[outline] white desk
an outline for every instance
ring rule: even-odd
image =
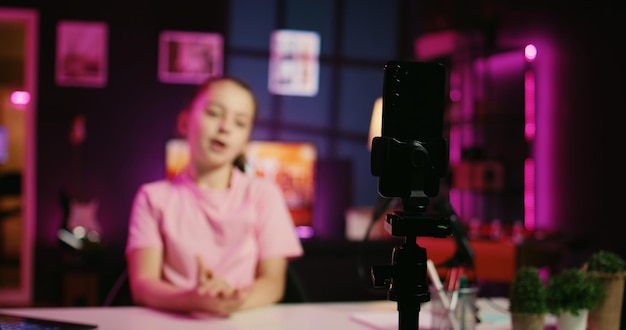
[[[279,304],[240,312],[228,318],[221,318],[206,316],[193,318],[189,316],[170,313],[137,306],[127,307],[76,307],[34,308],[1,308],[1,312],[27,316],[54,319],[73,322],[96,324],[99,330],[178,329],[192,330],[197,329],[243,330],[254,329],[290,330],[294,329],[305,330],[332,330],[336,329],[347,330],[398,330],[397,311],[397,303],[392,301],[372,301],[367,302],[316,303],[300,304]],[[506,309],[508,305],[507,299],[498,298],[490,300],[479,299],[480,316],[484,319],[475,329],[479,330],[499,330],[510,329],[510,320]],[[419,313],[420,329],[428,329],[429,311],[429,304],[424,304]],[[553,320],[548,317],[545,324],[554,324]]]

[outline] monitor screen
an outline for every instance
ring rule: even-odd
[[[317,148],[313,143],[305,142],[264,141],[257,140],[250,142],[246,153],[246,172],[250,175],[256,175],[270,179],[277,183],[283,192],[289,209],[296,226],[311,226],[313,219],[313,203],[315,192],[315,163],[317,159]],[[179,173],[187,164],[189,160],[188,147],[185,140],[177,138],[167,141],[166,148],[166,177],[172,177]]]

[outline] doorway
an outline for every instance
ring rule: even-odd
[[[36,49],[38,42],[38,12],[31,9],[7,8],[0,7],[0,100],[0,306],[29,306],[32,302],[32,279],[35,196],[34,186],[35,178],[35,134],[34,127],[36,91]]]

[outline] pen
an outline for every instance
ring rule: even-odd
[[[453,311],[458,303],[458,298],[460,286],[460,278],[464,277],[463,272],[463,267],[456,267],[452,268],[450,276],[450,286],[449,290],[451,290],[452,294],[450,302],[450,309]]]

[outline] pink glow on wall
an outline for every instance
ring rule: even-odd
[[[525,169],[525,208],[525,227],[546,230],[555,230],[557,216],[554,212],[553,204],[557,198],[554,194],[553,172],[558,166],[558,159],[554,144],[554,137],[557,132],[554,125],[554,111],[558,106],[558,101],[554,96],[556,92],[556,72],[558,64],[555,60],[557,47],[549,36],[539,34],[525,36],[526,45],[524,52],[526,62],[525,79],[525,134],[531,150],[529,156],[532,160]],[[525,40],[516,40],[521,43]],[[541,52],[541,56],[537,55]]]
[[[414,45],[414,50],[417,60],[424,61],[430,60],[451,54],[458,48],[465,38],[460,32],[453,30],[446,30],[427,34],[426,34],[415,40]]]
[[[535,115],[536,107],[536,89],[534,68],[529,65],[524,72],[524,115],[525,119],[524,128],[525,139],[531,144],[531,156],[525,160],[524,167],[524,225],[527,230],[533,230],[536,226],[535,221],[536,211],[535,207],[536,193],[536,181],[533,145],[536,129]],[[536,57],[537,51],[534,45],[528,45],[525,49],[525,57],[528,62],[532,62]]]
[[[13,91],[10,96],[11,103],[17,106],[27,105],[30,101],[31,97],[29,93],[25,91]]]
[[[314,235],[314,231],[313,227],[309,226],[296,226],[295,229],[296,233],[299,238],[304,239],[312,238]]]
[[[449,161],[451,164],[455,164],[461,161],[461,131],[458,127],[451,127],[449,133]]]
[[[474,77],[457,81],[450,81],[451,118],[448,119],[459,123],[449,131],[450,155],[450,163],[454,164],[460,161],[461,150],[479,143],[474,127],[462,123],[470,122],[477,110],[475,99],[480,100],[485,92],[481,83],[482,76],[488,73],[493,75],[506,77],[515,72],[523,72],[524,96],[524,135],[529,144],[529,158],[524,165],[524,219],[526,228],[548,230],[553,229],[555,224],[552,204],[555,199],[551,172],[555,167],[554,138],[555,130],[553,125],[555,104],[557,101],[554,96],[555,67],[554,54],[555,47],[550,39],[544,35],[534,36],[528,35],[514,41],[518,44],[526,45],[523,49],[497,54],[486,60],[479,60],[469,65],[456,68],[461,77]],[[480,205],[479,196],[452,188],[449,192],[450,203],[467,218],[480,217],[480,214],[474,214],[475,206]],[[456,89],[460,91],[460,98],[456,100]],[[542,56],[537,56],[540,48]],[[472,95],[471,100],[466,97]]]
[[[525,117],[524,132],[526,140],[530,142],[534,140],[536,128],[535,119],[535,110],[536,105],[535,94],[535,73],[531,70],[526,70],[524,74],[524,83],[525,103],[524,107]]]
[[[554,212],[553,206],[556,200],[553,177],[554,170],[559,168],[557,155],[555,151],[554,136],[558,133],[553,123],[558,100],[554,96],[556,92],[556,69],[555,53],[557,49],[553,41],[543,36],[538,36],[531,42],[542,55],[535,58],[532,64],[534,74],[535,92],[535,123],[536,129],[532,149],[532,156],[534,161],[535,195],[534,201],[535,229],[554,230],[557,224],[556,220],[558,217]]]
[[[472,79],[463,79],[460,84],[461,88],[461,92],[465,97],[465,101],[461,103],[460,107],[461,119],[464,122],[468,122],[474,115],[474,99],[468,96],[474,95],[475,83]],[[464,124],[459,135],[460,141],[459,143],[460,147],[470,147],[474,145],[475,141],[474,137],[475,135],[473,126]],[[463,68],[463,77],[474,77],[474,72],[472,67],[468,65]]]
[[[460,102],[463,94],[461,90],[463,80],[461,75],[458,70],[451,70],[450,75],[450,90],[449,97],[451,102],[452,102],[448,111],[448,120],[452,122],[457,121],[462,114],[462,105]],[[449,132],[449,161],[452,165],[458,163],[461,159],[461,149],[462,133],[456,125],[451,125]]]
[[[536,228],[535,220],[535,199],[536,201],[535,191],[536,187],[535,182],[535,168],[534,159],[530,158],[527,158],[524,163],[524,225],[527,230],[532,230]]]
[[[451,187],[448,193],[449,197],[449,201],[452,206],[454,210],[461,210],[462,203],[461,196],[462,195],[460,191],[459,190]]]
[[[461,120],[466,116],[465,113],[469,109],[463,106],[463,88],[467,88],[463,85],[464,80],[460,70],[452,70],[450,73],[450,91],[449,96],[451,103],[448,113],[448,120],[452,122]],[[463,136],[464,132],[458,125],[451,125],[449,129],[448,146],[449,144],[449,165],[454,166],[460,163],[464,138]],[[448,193],[450,202],[454,210],[464,210],[462,207],[462,192],[455,188],[451,187]]]
[[[449,164],[453,166],[461,161],[461,133],[462,135],[461,129],[455,126],[451,126],[449,132]],[[450,188],[449,193],[449,199],[451,204],[455,210],[461,210],[462,203],[461,197],[462,193],[456,189]],[[460,105],[456,105],[457,108]]]
[[[494,78],[508,76],[519,76],[519,73],[524,63],[520,50],[516,48],[516,50],[494,54],[487,58],[482,58],[475,61],[475,71],[480,82],[488,76]],[[487,90],[485,89],[489,87],[483,84],[477,84],[478,90],[477,96],[483,97]]]
[[[461,89],[452,89],[450,92],[449,96],[451,101],[454,102],[458,102],[461,100],[461,96],[462,94],[460,90]]]

